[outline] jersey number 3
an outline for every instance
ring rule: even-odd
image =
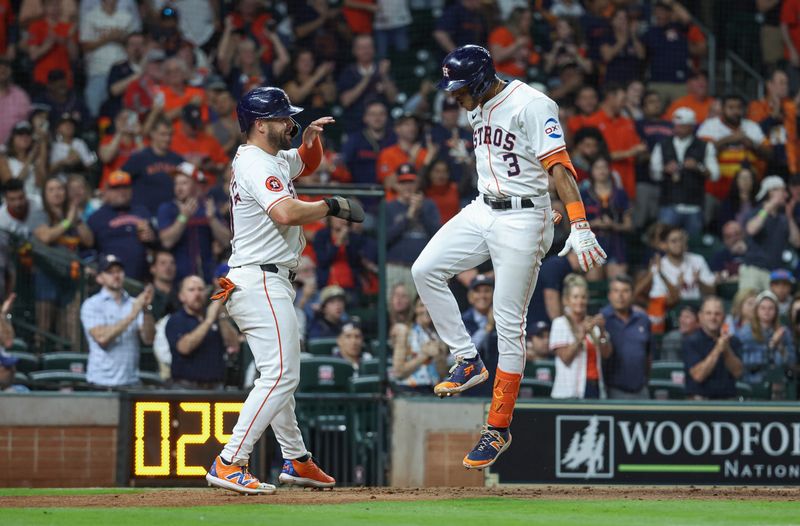
[[[502,160],[508,163],[510,169],[507,172],[507,176],[511,177],[519,175],[521,171],[518,161],[517,154],[510,152],[504,152],[501,156]]]

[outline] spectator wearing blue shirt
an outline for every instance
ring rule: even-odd
[[[564,257],[554,255],[544,259],[540,269],[535,289],[528,309],[527,320],[527,332],[532,332],[537,323],[544,322],[549,326],[552,320],[562,315],[562,294],[565,278],[572,273],[576,273],[580,271],[577,257],[571,252]]]
[[[108,97],[101,109],[101,115],[112,118],[117,115],[123,106],[123,96],[127,88],[141,77],[141,71],[144,65],[145,45],[145,35],[141,32],[133,32],[126,37],[125,43],[126,59],[115,64],[110,68],[107,82],[108,90]]]
[[[643,60],[646,56],[646,51],[637,34],[637,27],[630,19],[626,9],[618,9],[611,18],[612,32],[606,36],[600,48],[601,57],[606,66],[604,81],[625,84],[631,81],[641,78]]]
[[[418,189],[417,175],[412,164],[403,164],[398,169],[396,179],[397,198],[386,205],[387,237],[387,283],[404,283],[412,298],[416,298],[416,288],[411,273],[412,265],[428,242],[440,227],[440,215],[435,203],[423,195]]]
[[[795,351],[790,331],[780,322],[779,313],[779,301],[776,295],[769,291],[764,291],[757,296],[755,314],[753,321],[745,325],[737,334],[742,343],[742,351],[741,358],[744,368],[744,373],[742,380],[756,387],[767,379],[771,369],[776,368],[780,369],[792,367],[796,361]]]
[[[637,160],[636,169],[636,196],[633,213],[634,228],[640,229],[656,220],[658,213],[658,206],[660,198],[660,183],[654,180],[651,175],[649,160],[649,154],[641,160]],[[647,146],[648,152],[652,153],[656,145],[666,138],[671,137],[673,125],[670,121],[662,118],[664,111],[664,103],[660,94],[655,91],[649,90],[644,93],[642,106],[643,118],[635,123],[637,132]]]
[[[392,129],[387,126],[388,120],[388,111],[385,104],[377,99],[366,104],[363,120],[364,127],[360,130],[349,134],[342,150],[344,161],[351,174],[353,183],[372,184],[377,184],[377,178],[376,167],[378,156],[381,150],[396,143],[396,138]]]
[[[488,24],[486,19],[480,11],[481,0],[458,0],[446,9],[437,22],[433,37],[445,53],[449,53],[457,47],[469,44],[485,46],[488,34]]]
[[[459,120],[461,113],[460,107],[455,99],[451,97],[446,97],[443,102],[440,123],[433,126],[430,132],[432,141],[439,147],[440,154],[447,162],[451,180],[458,183],[459,191],[462,201],[469,200],[477,195],[477,190],[473,181],[474,166],[472,153],[474,149],[472,131],[459,126]]]
[[[744,369],[740,356],[742,348],[740,340],[723,329],[724,311],[722,299],[714,296],[707,296],[702,303],[699,315],[700,329],[683,338],[683,352],[686,381],[685,389],[687,397],[694,400],[729,399],[736,397],[736,381],[743,375]]]
[[[482,348],[491,330],[492,303],[494,290],[494,280],[490,277],[483,274],[478,274],[471,282],[469,287],[468,298],[470,306],[462,315],[462,320],[467,331],[471,338],[474,345],[478,349]]]
[[[206,282],[211,282],[216,265],[214,258],[212,245],[214,241],[225,247],[230,241],[230,229],[218,214],[214,200],[201,194],[199,184],[206,180],[204,174],[193,165],[184,161],[174,171],[174,186],[175,200],[161,204],[158,211],[159,238],[163,247],[172,251],[175,257],[177,273],[175,278],[181,281],[184,277],[194,274],[202,276]]]
[[[104,193],[104,204],[89,218],[88,225],[94,235],[95,247],[100,254],[113,255],[125,262],[127,275],[137,280],[143,280],[147,273],[147,247],[156,242],[156,236],[150,225],[150,212],[145,206],[131,206],[132,191],[130,175],[123,171],[115,171],[109,175],[107,188]]]
[[[600,311],[605,321],[605,327],[611,342],[612,352],[603,368],[603,373],[609,399],[649,399],[648,380],[650,364],[652,358],[650,346],[651,326],[649,318],[645,312],[633,308],[633,283],[630,277],[623,275],[618,275],[611,279],[608,295],[609,304]]]
[[[206,285],[202,278],[194,274],[183,279],[178,296],[183,307],[172,314],[166,324],[166,335],[172,356],[171,375],[173,386],[186,389],[224,389],[226,368],[225,363],[226,349],[236,353],[238,349],[237,334],[223,310],[223,302],[213,301],[205,308],[208,295]]]
[[[715,252],[710,261],[710,269],[717,274],[719,281],[722,282],[730,280],[734,281],[738,279],[739,269],[743,259],[743,256],[747,249],[747,245],[744,240],[744,231],[741,225],[737,221],[731,220],[722,225],[722,239],[724,247]]]
[[[649,65],[650,80],[648,87],[660,93],[666,98],[674,100],[686,94],[686,85],[690,72],[690,61],[688,37],[688,33],[691,17],[687,10],[678,2],[674,0],[657,0],[654,7],[653,16],[653,24],[647,32],[642,36],[642,42],[646,48]]]
[[[345,111],[342,120],[348,132],[356,132],[363,118],[364,111],[367,103],[373,100],[379,100],[385,103],[393,104],[397,98],[398,90],[390,75],[391,63],[385,58],[376,63],[374,43],[371,35],[364,34],[354,37],[352,47],[355,62],[347,66],[340,75],[337,82],[337,90],[339,94],[339,101]]]
[[[133,182],[133,204],[148,207],[151,216],[157,216],[159,205],[174,199],[173,183],[171,175],[179,164],[183,161],[182,157],[169,149],[172,138],[172,126],[166,119],[160,119],[154,125],[149,135],[150,141],[149,147],[135,153],[127,160],[122,169],[131,175]]]
[[[314,317],[309,325],[308,334],[308,340],[327,338],[335,338],[340,334],[342,325],[350,319],[345,310],[346,304],[346,295],[344,289],[336,285],[329,285],[320,291],[320,303],[319,308]]]
[[[595,62],[600,62],[602,58],[600,52],[602,43],[608,40],[613,34],[611,25],[605,15],[605,11],[608,6],[607,0],[588,0],[586,3],[587,10],[580,19],[581,28],[586,42],[586,48],[588,51],[588,58]]]
[[[139,381],[138,376],[140,349],[140,344],[152,345],[154,337],[154,321],[150,306],[153,296],[153,287],[149,284],[134,300],[124,289],[125,269],[121,258],[109,254],[100,261],[97,282],[103,287],[98,293],[88,298],[82,305],[80,316],[89,349],[87,368],[87,382],[103,388],[115,388],[136,385]]]

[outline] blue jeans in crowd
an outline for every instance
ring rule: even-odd
[[[108,97],[107,75],[88,76],[84,94],[85,96],[85,103],[92,117],[97,117],[103,104]]]
[[[378,59],[387,58],[390,43],[395,51],[403,52],[408,51],[410,46],[408,34],[408,26],[403,26],[397,28],[374,31],[374,36],[376,51]]]
[[[659,209],[658,221],[662,223],[683,228],[690,235],[697,235],[702,233],[704,223],[702,210],[695,212],[689,212],[679,211],[675,205],[664,206]]]

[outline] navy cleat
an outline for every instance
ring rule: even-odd
[[[451,369],[448,377],[434,387],[434,393],[440,397],[449,396],[466,391],[471,388],[484,382],[488,379],[489,373],[478,354],[474,359],[468,360],[461,357],[456,357],[456,362]]]
[[[463,460],[463,467],[470,469],[477,469],[481,470],[492,465],[503,452],[510,446],[512,438],[509,430],[504,432],[490,429],[485,425],[481,432],[481,436],[475,447],[467,455]]]

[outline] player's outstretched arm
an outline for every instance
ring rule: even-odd
[[[273,207],[269,214],[272,219],[279,224],[297,226],[303,225],[317,221],[327,216],[336,216],[350,221],[359,223],[364,221],[365,215],[363,209],[357,201],[337,196],[315,202],[305,202],[294,199],[285,199]]]
[[[570,250],[574,250],[578,258],[579,264],[582,270],[586,271],[595,266],[603,265],[607,259],[607,255],[597,241],[586,218],[585,211],[575,179],[571,172],[561,164],[555,164],[551,171],[559,198],[565,203],[571,226],[571,232],[564,247],[558,255],[565,256]]]

